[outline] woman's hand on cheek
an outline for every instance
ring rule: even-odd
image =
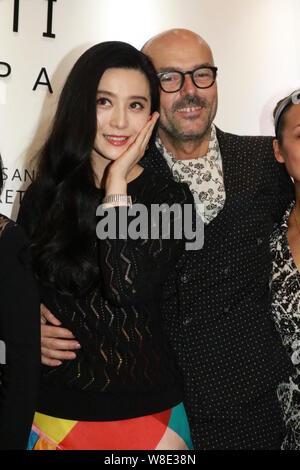
[[[112,194],[116,192],[112,187],[121,188],[116,191],[121,194],[124,186],[126,195],[126,191],[127,183],[126,179],[132,169],[140,160],[144,154],[156,123],[159,117],[159,113],[155,111],[149,120],[137,135],[129,140],[129,146],[119,158],[109,165],[107,169],[106,188],[106,194]]]

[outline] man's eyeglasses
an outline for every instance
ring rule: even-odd
[[[210,88],[214,83],[216,79],[217,73],[218,68],[210,66],[201,66],[194,70],[190,71],[183,72],[175,70],[166,72],[161,72],[157,74],[160,84],[162,90],[167,93],[171,93],[179,91],[183,87],[185,79],[185,75],[191,75],[192,80],[194,84],[197,88],[203,89]]]

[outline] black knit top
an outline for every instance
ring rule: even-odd
[[[181,379],[171,351],[162,330],[160,306],[163,296],[163,285],[169,274],[174,268],[184,249],[185,239],[166,238],[146,239],[97,239],[95,226],[95,243],[100,269],[100,280],[95,289],[80,297],[64,295],[49,287],[41,286],[41,299],[54,315],[61,321],[63,326],[70,329],[81,345],[75,360],[64,362],[60,367],[44,367],[38,411],[53,416],[70,419],[95,421],[125,419],[149,414],[169,408],[182,401],[182,390]],[[144,170],[140,176],[128,185],[128,192],[134,203],[142,203],[150,209],[151,204],[193,204],[193,198],[187,186],[153,176],[149,170]],[[19,222],[26,228],[33,213],[34,195],[30,191],[24,197],[19,216]],[[128,211],[124,206],[115,209],[118,217],[120,211]],[[105,194],[99,189],[99,204]],[[132,221],[128,215],[128,224]]]

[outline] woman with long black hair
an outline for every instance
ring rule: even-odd
[[[22,450],[26,449],[37,401],[38,390],[40,375],[40,339],[39,298],[37,285],[30,268],[27,249],[27,241],[22,228],[0,213],[0,450]],[[3,186],[2,162],[0,157],[0,194]]]
[[[78,340],[81,347],[74,361],[64,363],[54,368],[44,366],[39,401],[29,444],[30,449],[185,449],[192,447],[187,419],[183,404],[181,377],[161,327],[160,310],[164,282],[183,252],[185,240],[174,235],[175,217],[171,217],[169,227],[171,236],[146,237],[126,236],[109,228],[106,239],[100,227],[105,215],[126,221],[126,231],[131,221],[130,206],[141,205],[150,213],[153,205],[177,206],[182,209],[185,204],[194,204],[187,186],[155,177],[138,163],[144,154],[158,119],[159,93],[155,70],[147,57],[129,44],[118,42],[107,42],[92,47],[79,58],[70,73],[61,94],[52,129],[40,155],[36,180],[25,195],[19,217],[31,240],[33,268],[41,287],[41,301]],[[98,220],[95,212],[100,204],[102,214]]]

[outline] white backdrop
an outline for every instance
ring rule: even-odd
[[[0,0],[0,151],[4,164],[5,187],[1,197],[0,212],[15,218],[21,193],[30,182],[34,172],[29,162],[43,141],[56,105],[59,92],[68,72],[78,56],[92,44],[107,40],[124,40],[140,48],[148,38],[166,29],[180,27],[191,29],[203,36],[211,45],[219,71],[219,107],[216,122],[223,130],[241,134],[271,134],[273,130],[271,112],[277,100],[300,85],[300,0],[18,0]],[[45,82],[47,72],[54,94],[49,93],[48,86],[40,84],[32,90],[42,70],[40,81]],[[56,37],[42,36],[47,31],[48,9],[52,6],[53,12],[52,21],[48,32]],[[14,19],[18,11],[18,32],[13,31]]]

